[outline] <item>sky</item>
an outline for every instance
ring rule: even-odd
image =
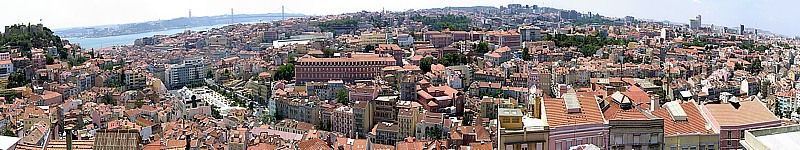
[[[702,15],[702,23],[737,27],[742,23],[748,28],[752,27],[790,36],[800,35],[800,29],[796,28],[800,23],[800,9],[795,7],[800,5],[800,1],[792,0],[401,0],[397,1],[373,0],[124,0],[1,0],[0,5],[0,26],[22,23],[42,23],[46,26],[54,29],[162,20],[188,16],[191,9],[192,16],[208,16],[230,14],[232,7],[235,14],[279,13],[283,5],[287,13],[299,13],[307,15],[318,15],[339,14],[364,10],[369,11],[402,11],[410,9],[440,8],[450,6],[504,6],[515,3],[574,10],[585,13],[590,12],[616,17],[633,16],[640,19],[668,20],[674,22],[686,23],[697,15]]]

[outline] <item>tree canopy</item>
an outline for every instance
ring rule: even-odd
[[[349,103],[349,91],[348,91],[344,89],[340,89],[337,93],[336,95],[336,99],[337,103],[341,103],[345,105],[348,105]]]
[[[521,55],[521,59],[522,59],[526,61],[530,61],[531,60],[531,56],[529,54],[529,49],[526,47],[522,49]]]
[[[554,36],[546,35],[542,38],[545,40],[549,40],[553,41],[557,47],[571,47],[573,46],[579,48],[581,53],[586,57],[591,56],[595,54],[597,50],[608,45],[625,45],[629,42],[625,39],[620,39],[610,38],[598,37],[594,35],[580,36],[569,36],[562,34],[557,34]]]
[[[470,61],[468,57],[464,55],[456,53],[447,53],[449,54],[444,54],[438,61],[438,63],[443,65],[445,66],[449,66],[466,64],[470,63]]]
[[[484,41],[483,41],[478,44],[474,46],[475,53],[483,54],[489,52],[488,43]]]
[[[440,30],[449,29],[453,31],[466,31],[471,30],[470,25],[472,21],[469,17],[461,15],[453,15],[447,14],[449,15],[443,15],[431,17],[429,16],[415,15],[411,16],[412,20],[421,22],[425,25],[429,26],[428,30],[442,31]]]
[[[420,59],[420,65],[419,65],[421,70],[425,72],[427,72],[431,71],[431,65],[434,64],[434,60],[430,57],[428,57]]]
[[[275,74],[275,78],[278,80],[283,80],[290,81],[294,78],[295,74],[295,65],[292,63],[288,63],[284,65],[279,67],[276,72]]]
[[[12,48],[19,48],[23,55],[24,56],[29,56],[31,48],[43,48],[52,46],[56,47],[58,53],[61,59],[66,59],[68,55],[68,50],[64,48],[64,44],[59,36],[55,35],[53,31],[46,27],[44,27],[40,24],[36,25],[24,25],[16,24],[18,25],[7,26],[6,30],[8,35],[0,37],[0,46],[9,46]]]
[[[323,48],[322,50],[323,54],[322,57],[325,58],[330,58],[334,56],[334,50],[333,50],[329,48]]]

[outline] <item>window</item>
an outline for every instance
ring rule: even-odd
[[[508,118],[503,118],[502,121],[502,123],[510,123],[510,119]]]
[[[555,146],[556,144],[556,149],[559,150],[563,149],[562,148],[562,143],[560,142],[556,142]]]
[[[727,138],[730,139],[732,138],[732,131],[728,130],[730,131],[727,131]]]
[[[573,142],[571,141],[567,141],[566,143],[566,147],[564,148],[570,148],[571,147]]]
[[[513,145],[506,145],[506,150],[513,150]]]
[[[519,123],[520,122],[519,118],[512,118],[512,121],[510,122],[515,123]]]
[[[745,131],[743,130],[739,132],[740,135],[740,139],[743,140],[744,140],[745,136]]]
[[[528,150],[528,144],[522,144],[521,147],[522,150]]]

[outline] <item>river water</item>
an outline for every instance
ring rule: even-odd
[[[125,45],[129,45],[133,44],[135,40],[141,38],[146,37],[150,37],[156,35],[169,35],[186,31],[184,30],[199,31],[205,31],[209,30],[213,28],[217,28],[222,27],[229,24],[219,24],[221,25],[203,26],[190,28],[174,29],[167,30],[134,34],[123,35],[113,36],[94,38],[64,38],[70,41],[70,43],[75,43],[79,44],[82,48],[87,49],[96,49],[113,46]]]

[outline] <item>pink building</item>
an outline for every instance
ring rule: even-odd
[[[512,48],[513,49],[520,49],[521,47],[521,38],[520,34],[513,30],[509,31],[496,31],[488,32],[486,36],[487,40],[488,39],[489,43],[500,46],[507,46]]]
[[[584,144],[593,144],[603,149],[607,149],[608,145],[608,140],[609,128],[605,120],[598,104],[594,97],[589,93],[580,93],[576,94],[565,94],[564,98],[543,98],[544,112],[542,116],[548,122],[550,129],[550,133],[548,141],[550,149],[557,150],[566,150],[573,146]]]
[[[739,102],[735,102],[719,104],[708,104],[700,106],[700,110],[704,117],[708,119],[712,125],[715,132],[719,134],[719,146],[721,150],[726,150],[741,149],[744,147],[738,142],[744,138],[744,131],[747,130],[781,126],[781,121],[762,103],[758,101],[743,101]]]
[[[461,41],[472,40],[472,37],[469,32],[465,31],[452,31],[450,32],[452,36],[454,41]]]
[[[49,91],[41,90],[40,93],[35,93],[37,94],[32,95],[29,102],[32,102],[38,106],[47,106],[53,104],[59,104],[63,102],[62,94],[51,91]]]
[[[379,88],[372,86],[363,86],[361,87],[355,87],[350,89],[349,95],[349,99],[351,102],[358,101],[369,101],[373,100],[378,97]]]
[[[396,60],[392,57],[379,56],[378,54],[346,54],[347,56],[340,58],[301,58],[296,65],[296,77],[297,83],[302,84],[309,81],[313,81],[326,82],[330,80],[342,80],[346,82],[352,82],[355,80],[372,79],[376,76],[379,76],[381,71],[384,67],[396,65]]]
[[[44,68],[46,64],[46,55],[43,53],[34,53],[32,56],[31,62],[34,67],[39,68]]]
[[[448,46],[453,43],[453,36],[448,34],[434,34],[436,35],[432,35],[428,38],[430,42],[435,48],[439,48]]]
[[[333,115],[331,119],[331,131],[336,132],[342,133],[348,136],[349,137],[353,137],[355,132],[354,129],[354,117],[353,110],[348,106],[341,106],[333,110]]]

